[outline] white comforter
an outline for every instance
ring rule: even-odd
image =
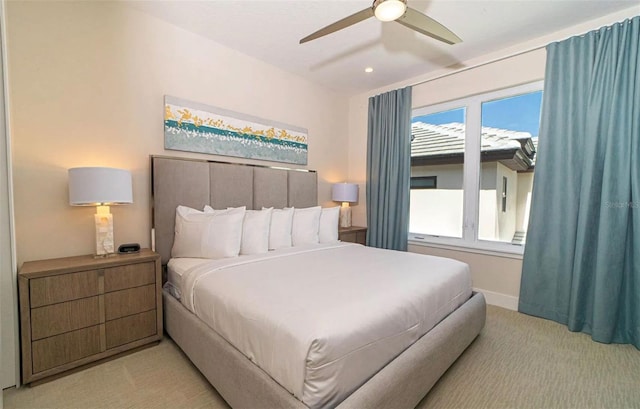
[[[471,294],[470,274],[466,264],[449,259],[383,250],[345,243],[285,249],[260,255],[208,261],[185,270],[181,278],[181,303],[232,344],[310,408],[335,406],[450,313],[467,300]]]

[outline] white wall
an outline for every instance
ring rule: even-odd
[[[12,127],[14,192],[17,262],[90,253],[94,252],[93,208],[72,207],[68,206],[67,169],[78,166],[110,166],[132,170],[134,189],[134,205],[112,207],[116,245],[125,242],[137,242],[147,248],[150,244],[150,193],[149,154],[197,157],[234,162],[270,164],[236,158],[165,151],[163,137],[163,95],[170,95],[308,129],[308,168],[319,171],[319,203],[329,204],[331,183],[347,180],[347,154],[343,140],[348,121],[348,103],[345,97],[274,67],[116,2],[11,1],[7,3],[7,30],[10,116]],[[3,274],[2,279],[15,282],[15,268],[10,275]],[[11,352],[3,351],[3,361],[16,358]],[[17,332],[13,330],[3,336],[16,339]]]
[[[520,277],[522,266],[522,260],[513,258],[495,256],[482,254],[409,244],[409,251],[417,253],[452,258],[469,264],[474,288],[482,290],[488,303],[510,309],[516,310],[520,284]]]
[[[116,245],[125,242],[136,242],[149,247],[150,215],[149,154],[208,158],[234,162],[265,163],[237,158],[164,151],[163,145],[163,95],[170,95],[309,129],[308,168],[317,170],[319,175],[319,201],[329,204],[331,183],[345,180],[347,175],[347,152],[341,148],[348,119],[346,98],[286,72],[116,2],[45,2],[9,2],[8,7],[8,37],[10,94],[14,164],[17,257],[19,263],[29,260],[90,253],[94,251],[93,208],[69,207],[67,196],[67,169],[76,166],[110,166],[132,170],[134,186],[134,205],[112,207]]]
[[[543,79],[546,60],[546,54],[543,48],[528,52],[524,51],[538,47],[620,21],[638,14],[638,7],[633,7],[626,10],[562,30],[529,42],[521,44],[465,62],[465,66],[472,67],[451,75],[419,84],[413,87],[413,108],[421,107]],[[477,254],[464,251],[451,251],[425,246],[411,245],[408,250],[429,254],[445,254],[450,257],[466,261],[470,264],[474,280],[474,286],[513,301],[519,294],[521,261],[508,258]],[[349,180],[361,183],[363,187],[366,181],[367,119],[368,100],[371,96],[432,79],[452,72],[444,68],[439,72],[427,74],[354,96],[349,100]],[[363,190],[359,205],[353,208],[353,225],[366,225],[366,198]],[[504,58],[517,53],[522,53],[511,58]],[[495,62],[490,61],[503,58]]]

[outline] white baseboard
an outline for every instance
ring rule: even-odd
[[[519,298],[517,297],[511,296],[504,294],[477,288],[474,288],[473,290],[484,294],[487,304],[498,306],[507,309],[515,311],[519,310],[518,309],[518,304]]]

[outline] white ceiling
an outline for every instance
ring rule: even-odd
[[[299,40],[309,34],[344,17],[371,6],[371,0],[211,0],[205,1],[179,0],[163,1],[129,1],[130,6],[314,82],[348,94],[370,90],[447,67],[461,67],[465,61],[555,32],[559,30],[627,8],[638,6],[640,0],[449,0],[408,0],[408,6],[423,12],[446,26],[464,40],[460,45],[447,45],[415,32],[394,22],[382,23],[373,18],[322,38],[300,45]],[[365,74],[364,69],[369,66],[375,68],[373,73]]]

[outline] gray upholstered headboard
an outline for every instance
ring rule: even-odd
[[[249,209],[259,209],[263,207],[281,208],[286,207],[308,207],[317,205],[317,175],[315,171],[274,168],[255,165],[236,164],[195,159],[151,156],[152,196],[152,224],[155,234],[155,249],[161,256],[163,265],[168,262],[173,244],[175,223],[175,209],[179,204],[201,210],[207,204],[216,209],[231,207],[245,206]]]

